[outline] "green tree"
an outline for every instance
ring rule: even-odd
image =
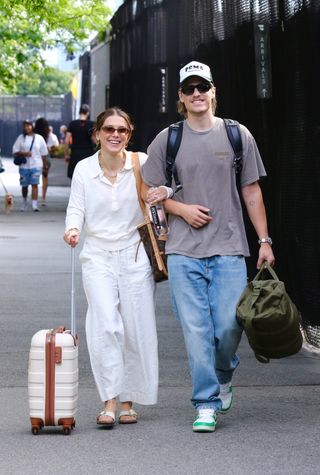
[[[73,53],[85,45],[90,35],[95,32],[103,34],[109,26],[111,11],[107,5],[107,0],[0,0],[1,13],[0,18],[0,93],[16,93],[17,83],[26,79],[31,70],[40,72],[45,66],[44,61],[41,56],[41,51],[55,47],[60,44],[64,45],[67,54]]]
[[[16,94],[21,95],[63,95],[69,92],[73,75],[71,72],[64,72],[52,67],[47,67],[40,71],[35,71],[31,69],[27,74],[25,79],[17,81],[16,88]]]

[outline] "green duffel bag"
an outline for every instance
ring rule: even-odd
[[[250,345],[254,352],[256,357],[260,362],[267,363],[270,358],[281,358],[295,354],[300,350],[303,342],[299,324],[300,318],[298,310],[286,292],[284,283],[279,280],[274,270],[265,262],[252,281],[248,283],[237,305],[237,318],[239,322],[243,327],[248,339]],[[267,271],[273,278],[264,278]]]

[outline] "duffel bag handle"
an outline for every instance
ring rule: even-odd
[[[263,280],[261,278],[262,273],[266,270],[268,270],[274,280],[279,281],[279,279],[275,271],[274,270],[266,260],[262,265],[260,269],[254,278],[253,281],[259,280]]]

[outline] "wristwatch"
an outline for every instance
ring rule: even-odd
[[[264,237],[258,240],[258,244],[261,245],[263,243],[267,243],[271,245],[272,245],[272,241],[271,237]]]

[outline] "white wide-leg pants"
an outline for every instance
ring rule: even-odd
[[[101,400],[105,401],[118,396],[120,401],[131,401],[141,404],[153,404],[157,403],[158,379],[158,358],[156,326],[154,304],[154,283],[148,258],[142,245],[139,246],[138,254],[136,259],[137,244],[119,251],[106,251],[98,248],[86,242],[80,256],[82,267],[83,283],[88,303],[86,326],[87,343],[93,373]]]

